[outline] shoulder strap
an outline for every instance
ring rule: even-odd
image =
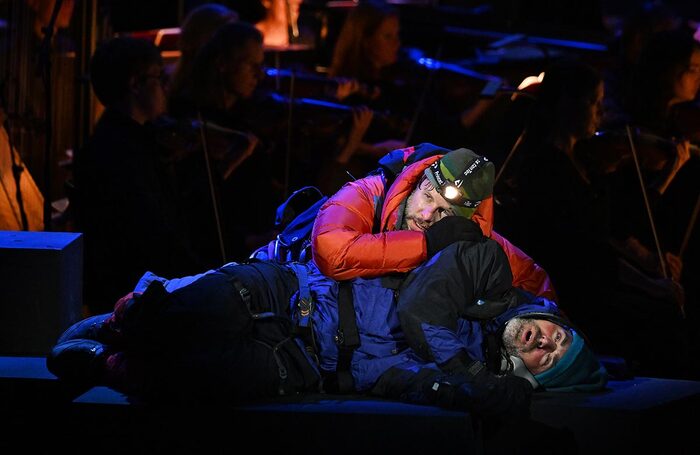
[[[334,393],[349,393],[354,391],[354,383],[351,371],[351,364],[354,350],[360,345],[359,332],[357,328],[356,319],[353,303],[352,286],[349,281],[339,281],[338,300],[339,326],[335,338],[336,343],[338,347],[338,360],[335,374],[331,375],[324,380],[324,388],[328,391]]]
[[[311,322],[311,314],[314,308],[314,303],[310,291],[308,283],[308,275],[306,267],[304,265],[296,263],[290,263],[290,265],[293,269],[297,278],[299,286],[299,300],[298,304],[299,312],[299,325],[302,327],[309,327]]]
[[[296,323],[293,327],[293,333],[301,338],[304,343],[306,352],[313,357],[314,361],[318,363],[317,355],[318,351],[313,331],[313,322],[312,315],[314,310],[315,304],[311,295],[308,282],[308,271],[304,265],[296,262],[289,263],[296,276],[299,287],[299,297],[296,306],[296,311],[295,315]]]

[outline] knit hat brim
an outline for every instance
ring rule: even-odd
[[[534,376],[538,383],[548,391],[565,392],[579,391],[584,392],[598,391],[604,388],[608,380],[608,373],[591,350],[586,346],[582,337],[572,329],[572,342],[567,351],[555,366],[544,372]]]

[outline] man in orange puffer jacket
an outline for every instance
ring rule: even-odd
[[[513,286],[556,301],[556,295],[547,273],[522,251],[493,230],[493,199],[489,191],[493,184],[494,166],[488,159],[464,148],[450,151],[429,143],[419,145],[391,152],[408,163],[391,184],[383,174],[372,175],[346,184],[321,207],[312,230],[312,246],[313,258],[321,272],[336,280],[345,280],[357,277],[375,277],[389,273],[410,271],[447,245],[463,239],[468,218],[475,221],[480,227],[484,235],[495,240],[505,250],[513,275]]]

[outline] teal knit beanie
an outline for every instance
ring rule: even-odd
[[[602,390],[606,385],[608,378],[608,373],[593,353],[586,345],[582,337],[572,330],[573,338],[568,350],[555,366],[544,372],[534,376],[538,383],[548,391],[565,392],[581,391],[586,392]]]

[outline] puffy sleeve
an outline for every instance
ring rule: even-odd
[[[312,247],[313,257],[320,271],[325,275],[334,279],[343,280],[358,277],[371,277],[393,272],[407,272],[419,265],[427,257],[424,233],[405,230],[390,231],[372,234],[377,198],[381,197],[384,191],[384,184],[380,176],[372,176],[346,184],[321,207],[312,231]]]

